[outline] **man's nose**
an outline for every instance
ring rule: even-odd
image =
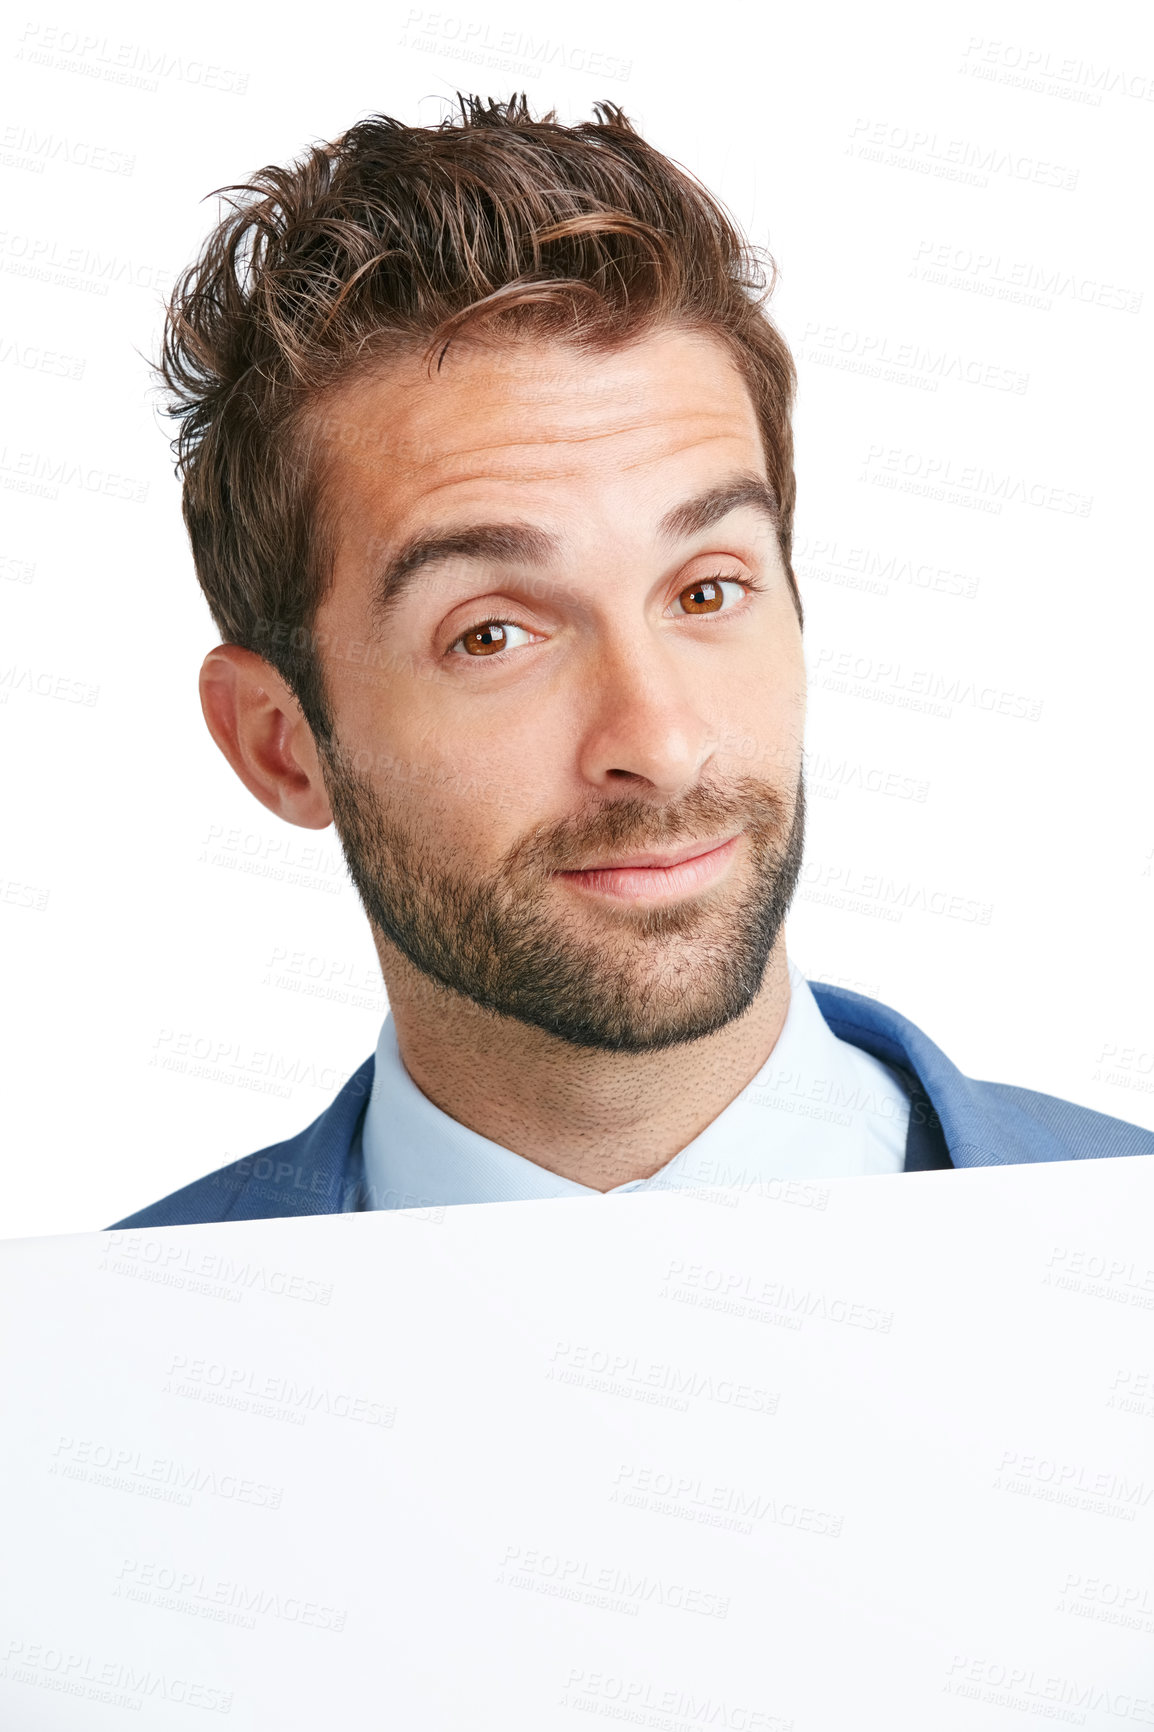
[[[583,712],[587,719],[579,750],[579,770],[586,783],[606,791],[632,783],[635,791],[650,789],[670,798],[694,786],[713,749],[700,687],[671,644],[664,644],[656,634],[624,641],[601,640],[593,650],[589,666]]]

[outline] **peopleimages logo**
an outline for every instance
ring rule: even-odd
[[[735,1312],[756,1321],[779,1323],[794,1329],[801,1329],[805,1321],[814,1319],[889,1335],[893,1325],[893,1313],[841,1294],[832,1295],[805,1287],[793,1287],[789,1282],[768,1280],[747,1271],[715,1268],[702,1264],[687,1264],[681,1259],[669,1260],[658,1297],[711,1309]]]
[[[151,1454],[131,1446],[61,1435],[47,1467],[52,1475],[187,1507],[198,1494],[274,1511],[280,1509],[285,1489],[244,1475],[193,1462]]]
[[[819,650],[810,669],[809,684],[849,695],[942,715],[947,719],[958,704],[992,715],[1038,721],[1043,705],[1043,698],[991,685],[951,672],[915,667],[833,646]]]
[[[93,708],[98,700],[101,687],[80,679],[46,670],[38,670],[13,664],[0,670],[0,702],[6,701],[10,694],[18,692]]]
[[[100,1270],[120,1274],[155,1279],[162,1284],[237,1300],[253,1292],[327,1307],[333,1295],[333,1285],[291,1270],[248,1261],[238,1262],[222,1252],[202,1250],[138,1232],[118,1230],[102,1234]]]
[[[501,1586],[579,1602],[593,1608],[637,1616],[644,1606],[656,1605],[669,1610],[724,1620],[730,1611],[730,1597],[677,1580],[670,1580],[614,1564],[606,1565],[537,1547],[529,1548],[509,1544],[500,1563],[496,1583]]]
[[[1076,190],[1080,170],[999,146],[966,139],[941,136],[934,130],[859,117],[852,126],[847,152],[861,159],[919,172],[983,188],[988,186],[991,175],[1036,185],[1070,191]]]
[[[860,479],[877,485],[902,486],[930,497],[961,503],[972,502],[997,515],[1005,503],[1019,504],[1087,518],[1092,510],[1094,497],[1020,473],[990,469],[978,463],[957,463],[953,457],[873,443],[868,447],[863,460],[865,467]]]
[[[1103,95],[1118,95],[1140,102],[1154,102],[1154,72],[1135,72],[1109,63],[1089,62],[1078,56],[1062,55],[1047,48],[994,38],[971,35],[958,71],[970,76],[1100,107]]]
[[[633,64],[619,55],[546,36],[536,36],[515,28],[502,29],[487,20],[473,19],[449,11],[412,6],[405,17],[399,46],[437,52],[445,57],[517,71],[534,78],[546,69],[580,72],[621,82],[629,79]]]
[[[691,1401],[704,1401],[771,1418],[777,1413],[780,1393],[698,1369],[640,1358],[629,1352],[558,1341],[545,1374],[547,1379],[687,1412]]]
[[[1055,1610],[1066,1615],[1139,1631],[1147,1635],[1154,1635],[1154,1588],[1149,1584],[1121,1583],[1101,1576],[1070,1572],[1062,1584]]]
[[[798,358],[873,379],[883,379],[936,393],[941,382],[953,382],[1024,396],[1030,380],[1027,373],[948,348],[941,348],[911,340],[899,340],[885,334],[814,320],[805,325],[797,353]]]
[[[819,581],[883,596],[888,595],[892,583],[906,584],[917,590],[970,600],[977,596],[979,577],[903,554],[883,551],[860,544],[844,544],[835,538],[801,537],[794,541],[793,562],[797,574],[808,581]]]
[[[58,499],[62,487],[73,488],[81,492],[134,503],[145,503],[150,486],[147,481],[109,471],[83,461],[48,453],[11,449],[4,445],[0,450],[0,487],[52,500]]]
[[[911,275],[930,285],[959,289],[1042,311],[1050,311],[1058,298],[1078,304],[1133,314],[1140,312],[1144,296],[1140,290],[1086,275],[1068,267],[1009,257],[965,245],[925,239],[917,243]]]
[[[1154,1494],[1154,1486],[1108,1469],[1097,1469],[1081,1463],[1014,1451],[1004,1451],[992,1484],[993,1490],[1056,1504],[1131,1524],[1147,1509]]]
[[[112,1596],[217,1622],[255,1628],[258,1616],[339,1634],[345,1630],[348,1611],[287,1591],[283,1584],[275,1588],[206,1575],[201,1569],[183,1569],[150,1560],[125,1558],[117,1571]]]
[[[396,1420],[396,1406],[351,1391],[319,1386],[310,1380],[299,1384],[293,1379],[252,1368],[176,1353],[171,1358],[163,1393],[254,1413],[259,1416],[302,1424],[315,1414],[391,1430]]]
[[[15,58],[36,65],[156,94],[163,79],[228,94],[245,95],[249,74],[198,57],[50,23],[26,22]]]
[[[55,236],[0,229],[0,270],[7,274],[101,297],[107,296],[111,287],[128,287],[165,292],[173,280],[173,273],[152,263],[113,253],[103,253],[82,245],[73,245]]]
[[[42,174],[48,163],[59,163],[116,175],[130,176],[134,173],[136,157],[108,145],[15,123],[0,129],[0,165]]]
[[[844,1519],[841,1514],[753,1489],[714,1483],[693,1474],[679,1474],[648,1465],[624,1463],[617,1472],[609,1500],[652,1513],[746,1535],[753,1534],[755,1525],[762,1522],[835,1541],[841,1537]]]
[[[704,1696],[669,1683],[574,1667],[565,1679],[561,1704],[602,1717],[626,1720],[670,1732],[682,1732],[682,1728],[709,1728],[727,1732],[794,1732],[795,1722],[764,1709],[728,1699]]]
[[[1154,1696],[1140,1697],[1085,1678],[1074,1678],[1042,1672],[1032,1665],[1020,1665],[959,1653],[947,1668],[943,1689],[951,1694],[1068,1724],[1086,1725],[1086,1711],[1105,1713],[1130,1723],[1154,1727]]]
[[[0,1673],[6,1680],[137,1712],[147,1704],[166,1703],[228,1715],[233,1705],[233,1692],[151,1666],[112,1659],[43,1641],[12,1638],[4,1651]]]

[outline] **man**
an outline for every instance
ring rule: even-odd
[[[181,425],[177,445],[195,566],[224,641],[204,661],[200,694],[209,730],[245,786],[287,822],[336,829],[371,924],[391,1006],[376,1052],[303,1134],[221,1170],[119,1224],[135,1226],[691,1186],[758,1188],[791,1179],[1154,1151],[1154,1134],[1024,1088],[967,1080],[908,1019],[867,997],[807,982],[786,958],[783,924],[803,858],[803,614],[791,567],[793,362],[764,310],[764,278],[721,207],[606,104],[579,127],[532,119],[525,104],[466,101],[457,120],[424,130],[379,117],[243,189],[172,297],[162,366]]]

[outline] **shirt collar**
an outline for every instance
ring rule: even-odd
[[[866,1053],[837,1038],[826,1023],[804,976],[790,963],[791,998],[783,1028],[766,1063],[736,1099],[657,1174],[617,1186],[610,1194],[650,1189],[710,1190],[758,1187],[771,1179],[830,1177],[901,1170],[910,1110],[906,1090],[890,1069]],[[554,1173],[467,1128],[437,1107],[419,1090],[403,1067],[390,1014],[384,1021],[377,1046],[373,1085],[363,1128],[366,1208],[388,1209],[600,1195],[594,1189]]]

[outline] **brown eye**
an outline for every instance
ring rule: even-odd
[[[451,652],[458,655],[479,656],[493,656],[502,652],[516,650],[534,641],[541,641],[525,628],[507,621],[489,620],[467,631],[450,646]]]
[[[465,654],[477,656],[491,655],[505,649],[507,642],[506,627],[499,622],[488,622],[467,633],[458,641]]]
[[[682,592],[678,597],[682,610],[688,614],[701,614],[721,611],[724,599],[722,585],[718,580],[708,579],[693,585]]]

